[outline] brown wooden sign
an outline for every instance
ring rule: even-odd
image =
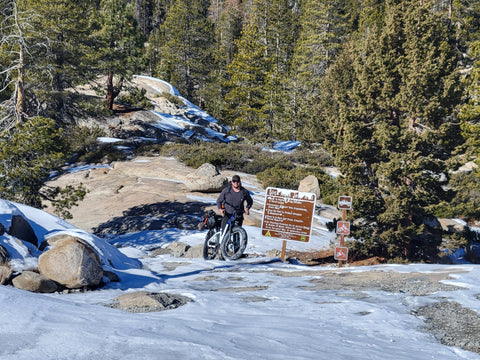
[[[264,211],[262,222],[262,235],[280,238],[286,240],[295,240],[305,242],[310,241],[312,223],[316,200],[316,194],[284,189],[274,188],[267,188],[266,193]]]

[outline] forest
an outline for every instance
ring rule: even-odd
[[[169,81],[184,96],[226,125],[247,144],[268,144],[281,140],[298,140],[305,149],[324,149],[342,174],[331,187],[330,197],[354,194],[354,207],[350,215],[355,246],[364,256],[376,255],[409,260],[431,260],[440,243],[424,237],[434,217],[458,217],[473,225],[480,220],[480,174],[478,170],[480,143],[480,1],[463,0],[88,0],[79,2],[36,0],[0,0],[0,175],[0,197],[40,207],[44,199],[56,199],[59,208],[69,208],[84,195],[81,188],[40,190],[50,170],[61,167],[67,157],[76,119],[109,114],[133,74],[145,74]],[[102,103],[84,100],[74,89],[85,84],[93,85],[104,98]],[[465,245],[476,236],[468,232],[458,235],[457,243]],[[470,172],[458,172],[459,167],[468,163],[476,164]],[[278,177],[285,168],[268,173]],[[142,95],[131,89],[132,97],[138,98]]]

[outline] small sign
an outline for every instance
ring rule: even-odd
[[[348,257],[348,248],[346,247],[335,247],[334,258],[336,260],[343,261],[347,261]]]
[[[262,222],[262,235],[267,236],[281,238],[285,240],[295,240],[303,242],[308,242],[310,238],[314,212],[316,201],[316,195],[312,193],[301,192],[293,190],[274,188],[267,188],[266,193],[264,211]]]
[[[351,210],[352,204],[352,197],[350,196],[339,196],[338,203],[338,209],[343,210]]]
[[[350,222],[346,221],[338,221],[337,224],[336,229],[336,233],[340,235],[349,235],[350,233]]]

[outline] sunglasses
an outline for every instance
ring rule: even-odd
[[[232,180],[233,183],[240,183],[240,181],[238,180]]]

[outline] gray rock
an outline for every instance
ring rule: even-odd
[[[134,313],[149,312],[153,312],[174,309],[186,304],[187,303],[193,300],[183,295],[164,293],[158,293],[143,291],[137,291],[139,292],[128,293],[117,297],[112,300],[112,303],[107,305],[110,307]]]
[[[49,239],[49,244],[53,245],[53,247],[40,255],[38,262],[38,269],[41,274],[50,279],[71,289],[86,287],[94,287],[99,285],[103,276],[103,271],[100,258],[95,252],[90,245],[79,239],[66,235],[61,235],[56,237]]]
[[[195,191],[202,192],[218,192],[222,190],[228,183],[227,177],[221,175],[218,170],[213,164],[205,163],[199,167],[196,171],[186,176],[185,187],[191,192]]]
[[[2,245],[0,245],[0,265],[4,265],[8,264],[9,260],[10,260],[10,256],[6,248]]]
[[[194,246],[190,247],[184,255],[185,258],[202,258],[203,256],[203,244],[201,244]]]
[[[9,280],[11,278],[12,272],[12,271],[9,265],[7,264],[3,265],[0,265],[0,285],[6,284]]]
[[[315,194],[317,199],[319,199],[320,195],[320,189],[318,180],[316,176],[312,175],[308,175],[307,177],[300,181],[299,188],[298,186],[298,191],[302,192],[313,193]]]
[[[56,292],[58,288],[56,283],[42,275],[32,271],[24,271],[13,279],[12,282],[15,287],[24,290],[40,293],[51,293]]]
[[[30,243],[37,247],[38,245],[38,240],[31,226],[28,222],[23,216],[19,215],[13,215],[11,225],[8,234],[25,241]]]

